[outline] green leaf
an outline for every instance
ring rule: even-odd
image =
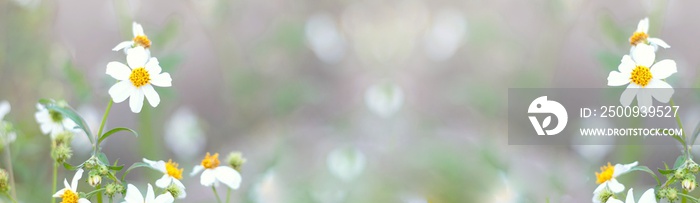
[[[667,175],[676,173],[675,172],[675,170],[671,169],[665,169],[667,170],[662,169],[658,169],[658,171],[663,175]]]
[[[682,166],[685,162],[686,161],[686,157],[685,154],[681,154],[683,155],[678,156],[674,164],[674,165],[673,169],[677,169]]]
[[[683,146],[685,147],[683,148],[687,148],[686,145],[687,147],[685,140],[683,140],[683,138],[679,135],[673,135],[675,136],[671,136],[675,139]]]
[[[79,168],[80,167],[73,166],[70,164],[66,162],[63,163],[64,168],[66,168],[68,170],[78,170]]]
[[[121,179],[122,181],[124,180],[126,175],[132,170],[136,168],[145,167],[149,167],[151,166],[147,164],[142,162],[137,162],[133,164],[131,164],[133,165],[129,167],[123,174]]]
[[[135,131],[129,128],[121,127],[117,128],[115,128],[103,134],[98,140],[98,147],[103,140],[116,133],[122,131],[128,131],[132,133],[137,137],[138,137],[138,133]]]
[[[651,170],[646,166],[636,166],[632,168],[631,167],[630,171],[643,171],[648,173],[652,175],[653,179],[654,177],[657,182],[657,185],[660,185],[661,183],[657,175]]]
[[[119,171],[124,168],[124,165],[120,165],[122,166],[107,166],[108,169],[116,171]]]
[[[90,140],[91,144],[94,143],[92,132],[89,128],[89,127],[81,116],[73,109],[69,106],[66,105],[65,107],[57,104],[56,103],[55,101],[46,99],[42,99],[38,101],[40,102],[39,103],[49,110],[55,111],[60,113],[70,119],[75,123],[76,123],[79,128],[84,131],[89,140]]]
[[[105,154],[102,152],[100,152],[100,153],[97,158],[98,158],[99,161],[102,162],[103,165],[109,165],[110,163],[106,155],[107,154]]]

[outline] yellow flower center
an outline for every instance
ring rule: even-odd
[[[147,49],[148,47],[149,49],[151,45],[151,41],[150,41],[147,36],[143,35],[139,35],[133,38],[133,42],[134,42],[136,46],[141,46]]]
[[[638,65],[632,72],[630,78],[631,82],[632,82],[640,86],[645,87],[651,81],[652,77],[652,75],[649,68],[647,67]]]
[[[210,153],[207,153],[205,157],[202,161],[201,164],[204,168],[209,169],[213,169],[219,166],[220,164],[220,162],[218,158],[219,154],[217,153],[213,154],[215,155],[210,155]]]
[[[169,160],[166,164],[166,171],[168,175],[174,178],[181,180],[182,178],[182,174],[184,169],[179,169],[179,164],[175,162],[172,162],[172,160]]]
[[[59,203],[77,203],[79,198],[78,194],[69,189],[65,190],[62,196],[61,195],[62,201]]]
[[[142,67],[138,67],[140,68],[133,69],[129,78],[133,85],[138,88],[149,83],[150,81],[150,75],[146,69]]]
[[[629,39],[630,44],[633,46],[634,46],[642,42],[646,42],[647,39],[649,35],[644,32],[635,32]]]
[[[597,179],[595,183],[600,184],[612,179],[613,178],[614,170],[614,166],[612,166],[608,161],[607,165],[605,165],[600,168],[601,170],[601,172],[595,172],[596,178]]]

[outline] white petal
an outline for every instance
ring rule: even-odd
[[[664,103],[668,103],[670,100],[674,92],[674,90],[669,84],[664,81],[656,79],[652,79],[645,90],[650,92],[651,96],[657,100],[658,101]]]
[[[203,170],[204,168],[204,167],[200,165],[196,165],[196,167],[195,165],[191,173],[190,172],[190,176],[193,176],[197,174]]]
[[[670,48],[670,45],[669,45],[664,41],[658,38],[649,38],[647,39],[649,43],[655,45],[665,48]]]
[[[152,107],[157,107],[160,102],[160,98],[158,94],[154,89],[152,85],[148,84],[142,87],[143,92],[149,103]]]
[[[84,198],[80,198],[78,201],[78,203],[92,203],[90,201]]]
[[[634,201],[634,197],[633,188],[630,188],[628,191],[627,195],[626,196],[626,202],[628,202],[633,203]]]
[[[152,168],[161,172],[165,173],[166,171],[165,162],[161,160],[157,161],[150,160],[145,158],[143,158],[143,162],[147,164]]]
[[[208,187],[213,185],[216,180],[215,173],[213,170],[210,170],[208,169],[203,171],[201,177],[200,182],[203,186],[207,186]]]
[[[181,199],[185,198],[187,194],[186,193],[186,189],[184,185],[180,180],[173,178],[172,180],[174,184],[180,188],[180,193],[178,197],[175,198]]]
[[[71,188],[73,191],[77,191],[78,181],[82,178],[83,172],[84,172],[82,168],[76,171],[76,173],[73,178],[71,184]]]
[[[57,198],[61,198],[63,195],[66,189],[67,189],[69,188],[64,188],[60,190],[55,193],[52,197]]]
[[[139,68],[140,67],[144,67],[149,58],[143,47],[138,46],[129,50],[127,54],[127,64],[133,69]]]
[[[171,77],[169,73],[161,73],[163,74],[156,75],[152,77],[151,78],[151,84],[156,86],[163,87],[168,87],[172,86],[171,81],[172,81]]]
[[[172,203],[174,200],[173,196],[169,193],[166,192],[166,193],[160,195],[155,199],[155,203]]]
[[[168,175],[169,174],[164,174],[162,177],[155,182],[156,186],[160,188],[165,188],[171,184],[173,178]]]
[[[636,162],[634,162],[627,164],[616,164],[614,167],[614,169],[613,178],[617,177],[628,172],[634,167],[638,165],[638,162],[634,161]]]
[[[159,62],[157,58],[153,57],[151,57],[145,65],[145,69],[152,75],[157,75],[161,73],[162,69],[159,65]]]
[[[639,21],[638,26],[636,32],[642,32],[647,33],[649,28],[649,19],[647,18],[645,18]]]
[[[638,44],[635,49],[631,56],[634,61],[635,61],[636,65],[639,65],[647,67],[651,67],[652,66],[655,59],[655,55],[654,48],[651,46],[644,44]]]
[[[120,103],[127,99],[136,89],[135,88],[131,82],[127,80],[123,80],[113,85],[108,91],[109,94],[112,98],[115,103]]]
[[[145,202],[148,203],[153,203],[155,198],[154,191],[152,186],[149,182],[148,186],[147,195],[146,193]]]
[[[637,93],[639,90],[639,86],[635,84],[631,83],[632,84],[629,84],[625,90],[621,95],[620,99],[620,103],[624,106],[630,106]]]
[[[237,171],[230,167],[226,166],[220,166],[214,169],[214,170],[216,178],[218,181],[223,183],[232,189],[238,189],[240,186],[241,181],[241,177],[240,175]]]
[[[648,107],[652,106],[653,103],[651,93],[647,88],[643,88],[645,89],[640,89],[637,93],[637,103],[639,107],[643,107],[643,106],[648,108]]]
[[[611,197],[605,202],[608,203],[625,203],[623,202],[622,201],[617,199],[613,197]]]
[[[604,182],[604,183],[598,185],[594,191],[594,193],[593,191],[594,196],[600,196],[597,194],[601,194],[599,193],[603,191],[603,188],[604,190],[607,186],[607,183]]]
[[[650,70],[651,73],[653,78],[658,79],[664,79],[677,72],[677,67],[675,61],[667,59],[658,62],[651,67]]]
[[[11,111],[11,107],[8,101],[3,101],[1,102],[0,103],[0,120],[3,120],[4,116]]]
[[[64,178],[64,187],[67,189],[71,189],[72,188],[70,184],[68,183],[67,178]]]
[[[638,202],[639,203],[656,203],[656,199],[655,195],[654,190],[652,187],[651,189],[649,189],[645,192],[642,195]]]
[[[134,37],[141,35],[145,35],[143,29],[141,25],[135,22],[133,22],[132,25],[132,30]]]
[[[608,188],[614,193],[619,193],[623,191],[625,187],[614,178],[613,178],[607,182]]]
[[[626,74],[615,71],[611,71],[607,79],[608,81],[607,85],[610,86],[618,86],[625,85],[629,83],[630,83],[630,74]]]
[[[129,67],[124,64],[114,61],[116,62],[110,62],[107,64],[106,73],[107,74],[118,80],[128,80],[131,73],[131,69]]]
[[[636,66],[636,64],[634,60],[633,61],[630,55],[625,55],[621,60],[620,65],[619,63],[618,69],[620,72],[621,73],[629,75],[633,70]]]
[[[139,190],[133,185],[128,183],[126,195],[124,198],[124,200],[128,203],[143,203],[144,201],[143,197]]]
[[[142,90],[140,89],[138,89],[134,91],[133,90],[130,97],[129,104],[131,111],[135,113],[139,113],[141,110],[143,105],[144,95]]]
[[[112,50],[114,51],[118,51],[122,49],[129,48],[133,46],[133,41],[126,41],[122,42],[115,46]]]

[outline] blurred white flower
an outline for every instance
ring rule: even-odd
[[[398,86],[394,84],[385,84],[381,85],[374,85],[368,88],[365,93],[365,103],[370,110],[380,116],[385,117],[390,117],[399,110],[402,106],[404,101],[404,97],[402,89]]]
[[[180,107],[171,117],[171,119],[167,122],[165,130],[165,141],[166,145],[174,154],[182,159],[189,160],[198,154],[201,154],[206,144],[206,139],[198,118],[192,111],[185,107]]]
[[[78,183],[78,182],[82,177],[83,173],[83,169],[78,169],[72,180],[73,181],[69,184],[67,180],[68,179],[64,179],[64,188],[56,192],[53,196],[55,198],[62,198],[62,202],[65,203],[90,203],[90,201],[84,198],[79,198],[79,195],[77,191]]]
[[[4,117],[10,112],[11,108],[10,103],[7,101],[2,100],[4,101],[0,101],[0,146],[4,146],[14,142],[16,139],[16,132],[12,129],[12,125],[8,122],[4,121]]]
[[[630,44],[632,45],[630,53],[634,53],[638,45],[642,44],[649,45],[653,46],[655,52],[659,46],[665,48],[671,48],[668,44],[662,40],[658,38],[650,38],[648,34],[649,26],[649,19],[644,17],[638,24],[637,30],[635,31],[629,39]]]
[[[35,113],[35,117],[36,121],[40,124],[40,128],[43,134],[47,134],[51,136],[52,140],[57,135],[67,130],[74,131],[77,124],[59,112],[54,111],[46,108],[41,104],[37,104],[36,107],[38,111]]]
[[[311,195],[315,202],[324,203],[335,203],[346,202],[345,200],[347,195],[346,191],[340,188],[342,186],[338,184],[327,181],[323,181],[315,184],[314,185],[311,192]]]
[[[633,167],[637,166],[638,162],[634,162],[629,164],[617,164],[613,166],[609,163],[606,165],[601,167],[601,172],[596,172],[596,183],[600,185],[595,189],[593,193],[594,195],[592,200],[593,202],[600,201],[600,194],[607,189],[613,193],[619,193],[624,191],[625,186],[617,181],[616,178],[630,171]]]
[[[260,203],[272,203],[283,202],[284,198],[282,192],[283,188],[280,184],[276,174],[273,170],[268,170],[256,184],[253,188],[252,193],[250,193],[251,197],[255,202]]]
[[[353,180],[361,174],[365,168],[366,162],[365,156],[362,152],[357,149],[353,148],[339,148],[332,151],[328,154],[327,161],[327,166],[329,170],[333,175],[342,180],[347,182]]]
[[[503,203],[512,203],[519,202],[519,195],[516,190],[514,190],[506,174],[500,172],[499,178],[501,183],[496,186],[489,196],[486,197],[486,201],[482,202]]]
[[[647,190],[647,191],[643,193],[638,202],[639,203],[657,203],[653,187],[652,188]],[[626,201],[624,203],[629,203],[635,203],[633,191],[633,188],[630,188],[626,197]],[[605,203],[623,203],[623,201],[619,200],[614,197],[610,197],[610,199]]]
[[[166,162],[162,160],[156,161],[149,160],[145,158],[143,158],[144,163],[148,164],[151,168],[156,170],[164,174],[162,177],[155,182],[156,186],[160,188],[166,188],[172,184],[175,184],[179,189],[179,195],[175,198],[181,199],[186,197],[185,187],[181,181],[183,172],[184,169],[179,168],[179,164],[170,160]]]
[[[465,33],[466,33],[467,25],[465,18],[460,11],[453,9],[442,9],[434,16],[432,23],[428,28],[424,36],[425,50],[428,57],[433,60],[438,61],[443,61],[452,57],[463,41]]]
[[[591,163],[597,163],[601,161],[612,149],[615,141],[615,137],[597,137],[575,136],[571,143],[573,148],[579,155],[587,160]],[[588,119],[581,119],[581,127],[588,128],[603,128],[612,127],[609,120],[605,118],[592,118]],[[596,144],[602,142],[606,144]]]
[[[339,31],[334,19],[329,14],[323,13],[319,13],[311,16],[307,19],[305,27],[305,35],[309,46],[318,58],[327,63],[332,64],[339,62],[344,57],[346,46],[346,42],[344,36]]]
[[[218,157],[218,152],[211,156],[208,152],[200,165],[194,166],[192,173],[189,175],[193,176],[201,172],[200,183],[204,186],[210,187],[212,186],[217,187],[219,182],[223,183],[230,188],[235,190],[239,188],[242,180],[241,176],[238,171],[228,166],[221,166]]]
[[[141,47],[137,47],[130,50],[127,56],[127,60],[128,66],[119,62],[114,61],[107,64],[106,73],[119,81],[109,89],[109,93],[116,104],[124,101],[130,97],[129,105],[132,112],[139,113],[142,108],[144,100],[144,95],[152,107],[156,107],[160,102],[160,98],[153,85],[161,87],[170,87],[172,79],[169,73],[161,73],[162,69],[159,65],[158,60],[154,57],[149,58],[145,50]]]
[[[655,58],[654,48],[645,44],[639,44],[632,56],[628,55],[623,56],[621,63],[618,67],[619,71],[611,71],[607,79],[609,86],[620,86],[629,84],[621,96],[620,101],[622,105],[629,106],[636,95],[638,107],[647,107],[653,104],[652,98],[664,103],[668,102],[675,91],[664,79],[677,72],[675,61],[667,59],[654,64]]]
[[[129,50],[135,47],[140,47],[144,48],[146,53],[149,58],[150,56],[150,50],[149,50],[152,43],[144,32],[143,27],[139,24],[133,21],[132,26],[132,30],[134,38],[130,41],[125,41],[120,43],[113,48],[113,51],[118,51],[123,49],[127,55]]]
[[[138,188],[131,184],[128,184],[126,194],[124,198],[124,203],[170,203],[174,202],[174,199],[170,193],[166,192],[157,196],[156,198],[151,184],[148,184],[148,189],[145,198],[141,193]]]

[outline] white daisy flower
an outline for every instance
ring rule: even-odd
[[[66,187],[56,192],[53,196],[55,198],[62,198],[62,202],[65,203],[90,203],[90,201],[84,198],[79,198],[79,196],[77,192],[78,182],[81,178],[83,173],[83,169],[78,169],[72,180],[71,184],[68,183],[67,179],[64,179],[64,186]]]
[[[211,156],[208,152],[205,157],[202,161],[200,165],[195,166],[191,175],[192,176],[202,172],[200,183],[205,186],[218,186],[219,181],[223,183],[232,189],[237,189],[240,187],[241,179],[241,175],[234,169],[228,166],[220,166],[220,162],[218,158],[218,152]]]
[[[184,169],[178,168],[179,164],[170,160],[166,162],[162,160],[156,161],[149,160],[144,158],[143,161],[150,166],[150,167],[163,173],[164,175],[159,179],[155,182],[156,186],[160,188],[167,188],[169,185],[174,184],[178,187],[180,192],[177,198],[181,199],[186,197],[185,187],[181,181],[182,175]]]
[[[152,188],[151,184],[148,184],[148,188],[146,196],[144,198],[138,188],[131,184],[128,184],[126,194],[124,198],[125,201],[122,203],[171,203],[175,201],[171,194],[167,192],[156,197]]]
[[[127,54],[130,49],[137,47],[141,47],[145,49],[148,56],[150,57],[150,53],[149,49],[152,44],[148,37],[145,34],[141,25],[135,22],[133,22],[132,26],[132,30],[134,38],[130,41],[125,41],[120,43],[113,48],[113,51],[123,50]]]
[[[647,190],[647,191],[643,193],[638,202],[639,203],[657,203],[653,187],[652,188]],[[624,203],[630,203],[635,203],[634,197],[633,190],[634,189],[630,188],[626,197],[626,201]],[[622,201],[615,198],[616,197],[612,197],[605,203],[623,203],[623,202]]]
[[[654,64],[655,56],[653,47],[641,43],[631,55],[626,55],[622,58],[621,63],[618,67],[618,71],[611,71],[607,79],[609,86],[620,86],[629,84],[620,97],[620,101],[622,105],[629,106],[636,95],[638,106],[652,106],[652,98],[667,104],[674,92],[673,88],[663,80],[677,72],[676,62],[672,60],[663,60]]]
[[[199,154],[203,153],[207,141],[202,125],[203,123],[193,111],[185,107],[181,107],[172,115],[166,125],[165,132],[165,142],[167,147],[169,147],[172,152],[182,160],[190,160]]]
[[[151,106],[156,107],[160,101],[160,97],[152,86],[166,87],[170,87],[172,79],[169,73],[161,73],[162,69],[159,65],[158,60],[154,57],[149,58],[145,51],[142,47],[137,47],[130,50],[127,56],[127,62],[128,66],[119,62],[111,62],[107,64],[106,73],[119,81],[109,89],[109,93],[116,104],[124,101],[130,97],[129,105],[132,112],[139,113],[142,108],[145,96]]]
[[[662,40],[658,38],[650,38],[648,34],[649,26],[649,19],[644,17],[639,23],[636,31],[632,35],[629,39],[630,44],[632,45],[630,53],[634,53],[634,52],[639,44],[650,45],[654,47],[654,51],[660,47],[667,48],[671,48],[668,44]]]
[[[609,163],[606,165],[601,167],[601,172],[596,172],[596,183],[600,185],[594,190],[593,202],[600,202],[600,195],[604,190],[609,189],[613,193],[619,193],[625,190],[625,186],[620,183],[616,180],[617,177],[630,171],[633,167],[637,166],[638,162],[634,162],[629,164],[617,164],[613,166]]]
[[[36,121],[40,124],[40,128],[43,134],[49,134],[52,139],[58,134],[68,130],[74,131],[77,124],[70,119],[59,112],[47,109],[46,107],[38,103],[36,106],[38,110],[35,114]]]

